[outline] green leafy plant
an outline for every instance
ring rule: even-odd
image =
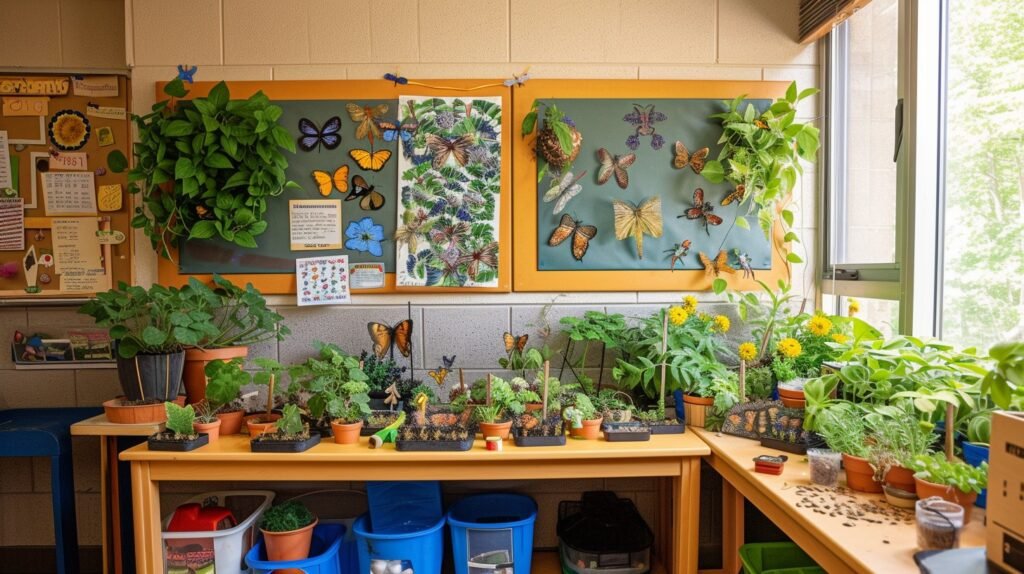
[[[264,513],[261,519],[260,528],[267,532],[289,532],[303,528],[314,522],[316,518],[314,514],[300,502],[294,500],[273,506]]]
[[[909,463],[908,467],[915,471],[915,476],[932,483],[954,487],[966,493],[979,493],[987,487],[988,471],[988,462],[983,462],[977,468],[960,461],[949,461],[941,452],[932,454],[915,456]]]
[[[798,376],[793,359],[785,358],[786,359],[777,358],[771,362],[771,367],[770,367],[778,382],[782,383],[790,381],[797,378]]]
[[[252,378],[250,374],[243,369],[243,361],[239,358],[228,361],[210,361],[205,368],[205,374],[207,379],[206,394],[206,404],[211,415],[214,415],[238,399],[241,387],[251,382]]]
[[[748,205],[748,212],[757,216],[760,226],[766,237],[770,239],[777,211],[786,202],[803,170],[799,160],[814,162],[819,145],[819,129],[810,123],[796,122],[797,103],[819,92],[815,87],[799,91],[794,81],[789,87],[785,95],[760,114],[751,103],[741,110],[745,95],[725,102],[728,111],[710,116],[721,121],[723,133],[719,141],[723,146],[718,158],[707,162],[702,174],[709,182],[718,183],[725,181],[744,186],[746,193],[741,201]],[[781,209],[787,242],[798,240],[792,229],[794,215],[790,209]],[[803,260],[793,252],[787,255],[790,262],[799,263]],[[750,227],[744,217],[737,217],[737,226],[745,228]]]
[[[491,377],[491,405],[485,405],[487,380],[483,379],[477,381],[472,385],[471,394],[472,400],[478,404],[474,411],[474,415],[478,421],[490,423],[502,421],[523,414],[526,410],[526,403],[538,402],[542,399],[535,391],[531,390],[524,379],[518,378],[513,380],[516,384],[497,377]]]
[[[365,350],[361,352],[359,359],[362,364],[362,370],[366,374],[370,392],[383,392],[391,385],[400,381],[407,368],[399,365],[390,357],[379,358],[375,353],[370,353]]]
[[[586,360],[589,355],[591,344],[598,344],[603,352],[617,349],[623,340],[623,336],[627,326],[623,315],[616,313],[612,314],[596,311],[586,311],[583,317],[564,317],[559,320],[570,342],[566,355],[571,358],[577,346],[582,343],[584,349],[572,366],[575,375],[579,383],[589,392],[593,394],[595,390],[592,378],[586,374]]]
[[[991,421],[992,413],[988,411],[984,412],[976,413],[969,421],[967,425],[967,433],[968,441],[974,443],[982,445],[989,445],[991,438]]]
[[[277,430],[276,437],[288,440],[303,438],[308,438],[308,428],[302,420],[301,412],[297,404],[287,404],[283,407],[281,418],[277,421],[276,426]]]
[[[165,409],[167,416],[166,429],[173,433],[173,438],[177,440],[186,440],[196,437],[193,425],[196,417],[194,407],[190,405],[182,407],[172,402],[165,402]]]
[[[990,396],[995,404],[1002,409],[1010,408],[1015,393],[1024,386],[1024,342],[995,344],[989,351],[990,358],[995,361],[995,365],[982,379],[981,392]]]
[[[832,406],[838,404],[838,400],[832,398],[832,394],[836,389],[839,383],[839,377],[834,374],[829,374],[806,381],[803,388],[806,403],[804,411],[803,428],[808,431],[818,431],[818,419],[822,416],[826,416]]]
[[[870,430],[868,434],[868,461],[875,470],[875,479],[881,483],[891,468],[898,466],[907,466],[915,457],[929,453],[937,436],[932,432],[933,425],[919,420],[917,414],[909,402],[903,402],[899,405],[887,405],[875,406],[865,417],[867,426]]]
[[[544,361],[550,359],[553,353],[549,347],[545,346],[541,348],[533,347],[527,347],[521,351],[515,345],[505,356],[498,359],[498,364],[504,369],[511,371],[518,371],[523,379],[527,377],[527,371],[531,370],[535,371],[540,369],[543,365]]]
[[[333,395],[329,398],[326,409],[332,419],[348,424],[359,422],[371,414],[369,403],[370,399],[368,392],[370,387],[363,381],[348,381],[334,386]]]
[[[593,420],[598,418],[598,412],[596,407],[588,396],[585,393],[579,392],[573,396],[572,405],[565,409],[564,413],[564,417],[571,422],[574,428],[581,428],[583,420]]]
[[[582,139],[573,122],[554,104],[547,104],[535,99],[529,111],[524,118],[521,127],[521,135],[525,137],[537,131],[536,146],[537,155],[546,161],[538,171],[538,183],[543,179],[550,167],[556,172],[562,172],[570,168],[579,148],[579,143]]]
[[[301,364],[292,366],[289,370],[291,381],[289,394],[293,394],[301,390],[310,394],[307,405],[311,417],[315,420],[321,420],[332,401],[342,414],[352,415],[356,409],[361,412],[364,407],[369,415],[367,377],[359,367],[359,358],[345,354],[337,345],[317,341],[314,345],[319,353]],[[359,385],[345,386],[349,383],[362,383]],[[358,397],[353,403],[353,396]],[[360,401],[365,397],[365,404]],[[345,399],[338,399],[344,395]]]
[[[236,285],[218,274],[213,274],[212,286],[190,277],[188,284],[181,288],[180,294],[189,309],[200,311],[212,316],[212,322],[216,330],[208,330],[193,346],[204,349],[214,349],[237,346],[250,346],[273,339],[280,341],[290,334],[290,329],[283,324],[283,317],[268,307],[265,298],[250,282],[244,288]]]
[[[773,373],[770,367],[754,367],[746,369],[746,384],[745,388],[747,399],[752,401],[766,399],[771,396],[773,385]]]
[[[260,370],[252,378],[254,384],[268,386],[267,395],[267,403],[266,414],[270,415],[278,397],[287,394],[287,390],[282,383],[282,379],[287,371],[287,367],[275,360],[264,357],[258,357],[254,361]]]
[[[826,416],[819,415],[815,429],[825,440],[833,450],[849,455],[865,458],[870,454],[866,443],[868,430],[864,418],[864,413],[853,404],[843,402],[830,407]]]
[[[143,230],[155,249],[164,257],[171,258],[171,247],[180,240],[207,239],[215,236],[243,247],[257,248],[256,237],[266,231],[267,223],[264,219],[268,198],[280,195],[285,188],[300,186],[286,179],[287,160],[282,151],[295,152],[295,143],[287,129],[277,123],[283,112],[260,91],[244,100],[232,100],[226,83],[220,81],[205,97],[183,100],[189,94],[180,78],[165,85],[164,92],[170,98],[156,103],[148,114],[131,116],[138,133],[134,148],[135,163],[129,174],[129,192],[141,195],[142,203],[132,220],[132,226]]]

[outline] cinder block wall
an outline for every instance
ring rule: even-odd
[[[0,0],[0,68],[131,68],[134,109],[144,110],[154,101],[154,82],[172,78],[178,63],[197,65],[202,80],[375,79],[389,71],[412,78],[504,78],[528,69],[533,78],[797,80],[802,88],[817,84],[817,51],[796,43],[798,0],[396,0]],[[540,310],[550,303],[549,320],[597,308],[637,317],[680,297],[680,293],[617,293],[376,296],[356,297],[355,306],[298,310],[288,298],[273,298],[294,333],[290,339],[255,351],[289,362],[307,357],[313,340],[332,340],[353,353],[367,346],[364,325],[369,319],[395,321],[406,316],[409,301],[417,324],[413,366],[419,371],[436,366],[442,354],[458,354],[458,363],[474,378],[498,367],[502,331],[525,332],[537,340]],[[45,460],[0,459],[0,546],[53,544],[49,513],[48,464]],[[0,353],[0,408],[95,405],[118,393],[114,371],[15,372],[6,353]],[[99,544],[98,446],[93,439],[75,440],[80,537],[82,544]],[[612,488],[635,498],[647,517],[657,504],[649,479],[500,484],[534,494],[545,508],[586,488]],[[58,330],[90,322],[69,308],[0,308],[0,337],[16,328],[28,331]],[[798,226],[805,261],[814,262],[816,192],[813,168],[808,170],[796,195]],[[140,284],[155,280],[155,257],[140,247],[136,272]],[[202,488],[202,484],[168,485],[165,509]],[[794,267],[795,288],[809,293],[813,284],[809,266]],[[542,516],[538,544],[554,545],[553,516]],[[811,98],[800,112],[805,120],[819,117],[817,98]],[[696,294],[721,313],[731,309],[708,294]],[[461,485],[450,490],[453,494],[495,485]],[[600,358],[595,352],[587,361],[596,369]]]

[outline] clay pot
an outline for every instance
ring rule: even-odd
[[[512,421],[504,421],[506,422],[494,423],[479,422],[479,426],[480,432],[483,438],[494,437],[499,437],[503,439],[508,439],[511,429]]]
[[[212,423],[208,423],[194,422],[193,425],[194,430],[198,433],[206,433],[208,436],[208,443],[213,443],[219,439],[222,423],[219,419]]]
[[[263,413],[262,414],[250,415],[245,417],[245,421],[250,437],[255,437],[270,432],[276,432],[276,421],[280,419],[282,415],[275,413],[269,414]]]
[[[543,407],[543,403],[526,403],[525,408],[525,412],[532,412],[541,410]]]
[[[935,496],[939,497],[947,501],[958,504],[964,508],[965,514],[965,522],[969,521],[974,504],[978,496],[978,493],[968,493],[961,490],[957,487],[933,483],[915,476],[916,490],[919,498],[926,499]]]
[[[889,469],[884,478],[884,483],[888,485],[910,493],[916,493],[916,484],[914,476],[914,471],[901,466],[894,466]]]
[[[308,559],[313,531],[319,520],[315,518],[312,523],[300,529],[284,532],[271,532],[261,529],[264,539],[268,561],[289,561]],[[301,569],[275,569],[275,574],[304,574]]]
[[[788,398],[792,399],[805,400],[805,395],[803,390],[788,389],[780,385],[778,388],[779,397],[784,398]]]
[[[207,382],[205,368],[210,361],[217,360],[227,361],[236,358],[245,358],[248,354],[248,347],[230,347],[226,348],[205,350],[201,349],[186,349],[185,354],[185,361],[183,379],[188,404],[194,404],[205,400],[205,390]]]
[[[599,438],[600,434],[600,429],[603,418],[583,420],[581,428],[570,428],[570,436],[574,438],[589,440],[595,440]]]
[[[103,404],[105,414],[109,422],[120,424],[140,424],[161,423],[166,421],[166,412],[164,403],[160,402],[140,405],[122,405],[122,398],[107,400]]]
[[[234,411],[219,413],[215,416],[221,421],[220,434],[225,435],[229,435],[240,434],[245,414],[243,410]]]
[[[855,491],[870,493],[883,493],[882,484],[874,480],[874,471],[867,459],[850,455],[843,453],[843,463],[846,471],[847,483],[847,487]]]
[[[705,424],[706,415],[708,407],[712,406],[714,402],[713,398],[698,397],[685,394],[683,395],[685,419],[687,424],[696,427],[703,428]]]
[[[360,432],[363,426],[363,421],[359,421],[355,423],[340,423],[335,421],[331,421],[331,426],[334,442],[338,444],[354,444],[358,443],[360,436]]]

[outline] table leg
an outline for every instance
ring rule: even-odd
[[[722,511],[723,519],[722,526],[723,556],[722,563],[725,574],[735,574],[740,571],[739,549],[744,543],[744,510],[745,500],[741,493],[736,489],[723,476],[723,506]]]
[[[119,449],[117,437],[113,436],[103,437],[107,445],[107,458],[109,465],[108,471],[109,481],[109,506],[110,538],[111,542],[110,551],[112,566],[110,570],[116,574],[122,574],[123,568],[121,534],[121,512],[120,501],[121,493],[119,477],[118,460]]]
[[[151,479],[149,462],[133,461],[131,465],[133,496],[134,528],[136,555],[136,566],[140,572],[154,573],[163,571],[163,563],[160,520],[160,507],[159,484]]]
[[[109,502],[109,493],[108,482],[110,478],[108,456],[108,442],[106,437],[100,437],[100,472],[101,516],[101,541],[102,563],[102,573],[107,574],[110,572],[110,559],[109,554],[111,539],[111,530],[108,523],[110,515]]]
[[[697,572],[698,564],[700,497],[700,457],[684,457],[682,461],[680,476],[673,479],[673,500],[675,535],[672,551],[671,571],[677,574],[688,574]]]

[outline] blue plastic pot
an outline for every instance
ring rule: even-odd
[[[962,445],[964,458],[967,463],[978,468],[983,462],[988,462],[989,458],[989,446],[982,444],[963,441]],[[981,508],[986,508],[987,498],[987,487],[979,495],[975,503],[975,505]]]

